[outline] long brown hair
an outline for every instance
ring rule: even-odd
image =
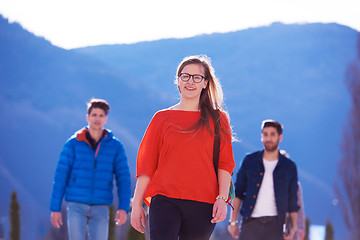
[[[223,107],[223,94],[221,86],[219,81],[215,74],[215,71],[211,64],[210,58],[205,55],[197,55],[195,56],[191,56],[185,57],[182,61],[178,66],[177,71],[177,79],[185,66],[192,64],[198,64],[202,66],[205,73],[205,77],[204,81],[207,80],[208,82],[206,88],[202,90],[201,95],[200,93],[199,107],[201,114],[200,120],[187,130],[198,132],[202,127],[206,126],[210,132],[214,134],[210,127],[209,122],[210,117],[215,121],[216,115],[215,111],[224,112]]]

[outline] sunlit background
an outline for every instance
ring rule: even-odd
[[[129,1],[115,0],[78,0],[74,1],[70,0],[57,1],[53,0],[0,0],[0,13],[11,21],[16,21],[32,33],[44,37],[55,45],[66,49],[103,44],[111,44],[130,43],[167,38],[182,38],[207,33],[232,31],[267,25],[273,22],[294,23],[309,23],[316,22],[329,23],[333,22],[341,24],[360,30],[360,16],[359,12],[360,4],[357,0],[264,0],[245,1],[241,0],[226,0],[222,1],[214,0],[184,0],[180,1],[164,0],[133,0]]]

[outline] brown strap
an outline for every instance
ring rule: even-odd
[[[220,115],[219,110],[215,110],[214,133],[215,132],[214,140],[213,153],[213,161],[214,169],[217,177],[218,179],[218,167],[219,161],[220,143]],[[230,199],[228,199],[227,204],[230,205],[233,210],[234,210],[234,208],[230,202]]]
[[[215,172],[217,177],[218,177],[218,167],[219,161],[220,143],[220,117],[219,110],[215,110],[214,130],[215,134],[214,140],[213,151],[213,163]]]

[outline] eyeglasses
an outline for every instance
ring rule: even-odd
[[[189,81],[192,76],[193,81],[196,83],[200,83],[205,77],[201,75],[197,74],[192,75],[187,73],[180,73],[179,76],[180,79],[185,82]]]

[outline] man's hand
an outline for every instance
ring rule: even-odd
[[[299,240],[303,240],[305,236],[305,231],[300,229],[298,229],[297,235]]]
[[[63,225],[62,215],[61,212],[51,212],[51,222],[54,227],[59,229],[61,225]]]
[[[115,217],[115,221],[117,226],[121,225],[125,223],[127,219],[127,214],[125,210],[119,209],[116,213]]]
[[[235,197],[232,204],[233,204],[233,207],[230,213],[230,221],[235,222],[237,222],[237,217],[238,217],[241,204],[242,200],[237,197]],[[234,239],[238,239],[239,237],[239,228],[238,224],[234,224],[236,225],[229,225],[228,227],[228,231],[230,234]]]
[[[228,231],[230,234],[234,239],[238,239],[239,237],[239,229],[238,224],[234,225],[229,225],[228,227]]]
[[[284,240],[292,240],[295,234],[296,230],[297,229],[292,227],[289,232],[288,234],[284,234]]]

